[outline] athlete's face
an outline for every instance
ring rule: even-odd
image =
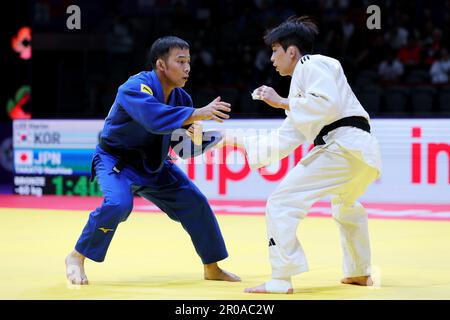
[[[295,67],[296,60],[293,59],[293,50],[296,50],[292,46],[288,47],[286,52],[280,44],[274,43],[272,46],[272,53],[271,60],[278,73],[282,76],[292,75],[293,71]]]
[[[163,66],[162,71],[165,77],[172,87],[183,87],[188,80],[190,69],[190,58],[189,49],[171,48],[166,59],[162,60]]]

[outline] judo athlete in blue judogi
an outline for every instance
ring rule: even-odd
[[[194,145],[189,138],[194,138],[192,128],[199,128],[198,120],[214,120],[220,122],[229,117],[230,104],[220,101],[220,96],[203,108],[193,108],[192,98],[182,89],[188,79],[190,67],[189,45],[182,39],[175,37],[163,37],[154,42],[150,51],[150,55],[153,71],[142,72],[129,78],[119,89],[113,105],[106,119],[92,162],[92,170],[100,185],[104,198],[103,204],[91,213],[73,252],[66,257],[66,275],[71,284],[89,284],[84,269],[84,261],[86,257],[94,261],[102,262],[119,224],[127,219],[133,208],[133,195],[139,195],[155,204],[172,219],[179,222],[190,236],[193,244],[204,265],[204,279],[211,280],[240,281],[240,278],[219,268],[217,262],[226,258],[228,254],[216,219],[205,197],[200,191],[178,167],[171,162],[168,153],[170,147],[178,151],[179,156],[185,158],[199,154],[209,149],[221,139],[220,135],[203,136],[199,145]],[[179,142],[174,133],[182,131],[189,140],[188,148],[177,148]]]

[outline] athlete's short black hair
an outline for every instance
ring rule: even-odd
[[[286,51],[289,46],[293,45],[297,47],[302,55],[312,53],[314,41],[319,32],[316,24],[309,16],[303,16],[299,17],[293,16],[286,21],[274,28],[267,31],[264,40],[267,45],[271,46],[276,43],[279,43]]]
[[[154,70],[156,67],[156,61],[161,58],[166,59],[170,49],[174,48],[185,49],[189,49],[189,44],[184,40],[175,36],[166,36],[156,40],[152,45],[150,49],[149,56],[149,62]]]

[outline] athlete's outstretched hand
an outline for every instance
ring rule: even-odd
[[[284,98],[283,98],[271,87],[270,87],[263,85],[254,90],[252,94],[252,98],[255,100],[261,100],[273,107],[276,108],[288,109],[289,107],[288,99]]]
[[[223,119],[229,119],[230,116],[227,113],[231,111],[231,106],[228,102],[221,101],[221,97],[219,96],[206,106],[202,108],[196,109],[196,113],[195,117],[197,117],[201,120],[213,120],[219,122],[223,122]]]
[[[229,119],[230,117],[227,113],[231,111],[231,106],[228,102],[221,101],[221,97],[219,96],[206,106],[202,108],[195,109],[191,116],[183,122],[182,127],[202,120],[213,120],[222,123],[224,119]]]

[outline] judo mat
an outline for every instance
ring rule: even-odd
[[[219,263],[221,267],[240,276],[243,281],[235,283],[202,280],[203,268],[187,234],[182,227],[143,199],[136,199],[134,209],[128,220],[119,226],[104,262],[98,263],[86,260],[85,267],[90,284],[86,286],[69,285],[66,281],[64,259],[72,249],[87,220],[89,212],[101,203],[101,198],[61,197],[46,196],[39,198],[2,195],[0,199],[0,254],[2,258],[0,265],[0,299],[100,299],[217,300],[276,299],[290,300],[355,299],[371,300],[386,299],[450,299],[450,205],[365,204],[368,214],[375,287],[360,287],[341,284],[341,252],[338,228],[330,216],[329,204],[325,202],[317,204],[306,219],[301,222],[297,233],[308,259],[310,271],[293,277],[294,295],[262,294],[249,294],[242,291],[247,287],[257,285],[269,279],[270,275],[263,201],[211,201],[228,248],[229,258]]]

